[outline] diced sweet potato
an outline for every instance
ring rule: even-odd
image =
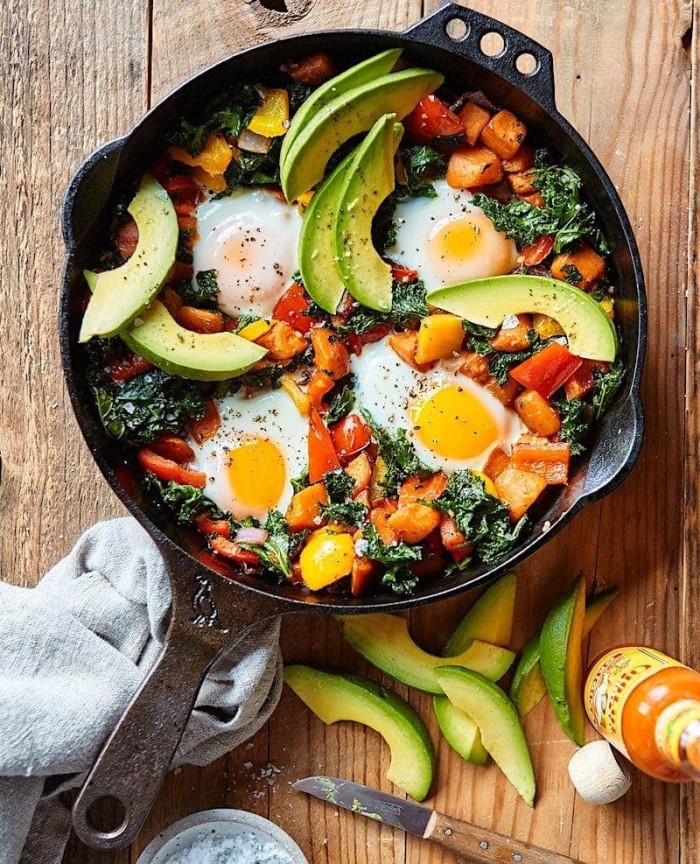
[[[177,311],[174,316],[177,322],[183,327],[191,331],[205,334],[218,333],[223,331],[224,327],[224,318],[221,312],[202,309],[183,305]]]
[[[559,431],[561,424],[559,414],[540,393],[531,389],[526,389],[515,398],[515,409],[523,422],[534,434],[544,437],[555,435]]]
[[[525,126],[511,111],[502,110],[493,116],[481,134],[481,142],[492,151],[501,159],[510,159],[516,154],[525,139],[527,131]]]
[[[311,330],[311,340],[314,350],[315,364],[319,370],[323,371],[334,380],[338,380],[348,374],[349,368],[349,353],[337,332],[329,327],[316,327]]]
[[[466,146],[453,152],[449,161],[446,176],[447,184],[453,188],[464,189],[469,189],[497,183],[503,179],[503,171],[500,158],[491,150],[481,146]]]
[[[387,546],[397,542],[397,538],[392,528],[388,525],[388,521],[392,515],[396,512],[398,505],[396,499],[382,499],[375,504],[370,513],[370,519],[381,539]]]
[[[363,505],[369,510],[371,506],[371,503],[369,489],[365,489],[361,491],[353,494],[353,499],[354,501]]]
[[[510,466],[510,458],[501,447],[495,447],[492,451],[484,467],[483,472],[487,477],[493,481],[504,471]]]
[[[409,365],[419,371],[426,371],[433,363],[429,363],[419,364],[416,359],[417,341],[418,333],[414,330],[407,330],[403,332],[391,334],[388,338],[388,342],[390,346],[401,359]]]
[[[318,410],[324,408],[323,399],[328,392],[333,389],[335,382],[329,375],[319,370],[315,370],[308,384],[306,393],[310,405]]]
[[[430,506],[416,502],[408,503],[400,503],[398,509],[387,520],[388,527],[392,530],[397,540],[409,543],[417,543],[423,540],[440,525],[440,511]]]
[[[344,471],[352,478],[354,483],[353,490],[353,496],[356,500],[358,494],[368,489],[370,483],[372,471],[372,466],[368,455],[364,452],[362,452],[348,463]]]
[[[329,55],[325,52],[318,52],[306,56],[298,61],[289,61],[281,68],[296,81],[315,88],[331,78],[335,73],[334,67]]]
[[[361,558],[356,556],[353,561],[352,569],[350,579],[350,589],[353,597],[364,596],[371,592],[376,582],[379,572],[379,565],[371,559],[364,557]]]
[[[472,351],[464,353],[458,367],[460,372],[480,384],[486,385],[492,377],[488,369],[489,364],[489,360],[488,356],[483,356],[475,352]]]
[[[306,340],[293,328],[288,323],[281,321],[275,321],[270,329],[256,340],[256,344],[268,349],[267,359],[282,361],[291,359],[305,350],[307,346]]]
[[[172,287],[165,287],[160,298],[172,316],[175,317],[184,304],[182,298]]]
[[[465,132],[467,143],[472,146],[476,145],[484,129],[491,119],[490,111],[469,100],[458,114],[464,125]]]
[[[533,206],[540,208],[544,208],[545,204],[542,194],[538,191],[531,194],[522,195],[521,198],[527,203]]]
[[[199,419],[191,420],[187,425],[187,430],[196,443],[201,445],[212,438],[221,426],[221,418],[216,404],[213,399],[207,399],[204,404],[204,415]]]
[[[511,173],[507,175],[508,182],[513,192],[519,196],[529,195],[538,191],[533,182],[537,174],[533,171],[525,171],[523,172]]]
[[[524,350],[530,346],[528,334],[532,326],[532,320],[530,314],[521,314],[517,316],[517,323],[513,326],[505,326],[513,323],[508,317],[498,332],[493,338],[489,340],[490,345],[497,351],[510,352],[515,352]]]
[[[539,475],[508,466],[494,481],[499,498],[508,506],[510,519],[516,521],[526,514],[528,510],[547,486],[547,481]]]
[[[435,529],[426,537],[422,545],[422,557],[420,561],[412,563],[410,566],[412,573],[420,578],[426,578],[437,575],[443,570],[445,563],[445,550],[441,542],[439,530]]]
[[[605,271],[605,261],[591,246],[584,245],[577,252],[557,255],[552,262],[551,269],[552,276],[557,279],[569,282],[585,290],[602,277]]]
[[[512,456],[512,467],[536,474],[544,478],[549,485],[564,484],[568,483],[568,476],[570,457],[570,447],[568,443],[543,441],[539,443],[519,442],[513,445]]]
[[[324,483],[318,482],[301,490],[293,495],[286,516],[291,531],[296,532],[306,530],[313,530],[325,523],[321,510],[321,505],[328,505],[328,499]]]
[[[422,479],[416,476],[410,476],[402,483],[399,492],[399,506],[409,503],[435,500],[441,496],[447,486],[448,478],[443,472],[439,471],[431,475],[426,479]]]
[[[564,335],[564,330],[554,318],[540,313],[533,314],[533,328],[538,335],[544,340],[548,339],[554,336],[559,336]]]
[[[503,160],[503,168],[506,173],[514,173],[527,171],[534,167],[535,161],[535,155],[533,150],[526,145],[522,145],[514,155],[509,159]]]
[[[488,391],[506,407],[512,407],[520,387],[514,379],[510,378],[506,380],[505,384],[501,385],[495,377],[492,377],[485,385]]]
[[[439,530],[441,541],[445,549],[457,564],[472,553],[473,549],[473,545],[469,543],[466,537],[459,529],[455,521],[446,514],[442,513]]]

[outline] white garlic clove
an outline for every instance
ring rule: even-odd
[[[600,805],[611,803],[620,798],[628,791],[631,785],[630,775],[625,765],[619,762],[610,744],[604,740],[596,740],[577,750],[569,761],[568,770],[570,778],[580,796],[589,803]]]

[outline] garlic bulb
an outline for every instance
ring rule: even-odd
[[[619,762],[609,743],[604,740],[596,740],[577,750],[569,761],[568,770],[570,778],[580,796],[589,803],[600,805],[611,803],[624,795],[631,786],[631,779],[626,767]]]

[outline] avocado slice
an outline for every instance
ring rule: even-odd
[[[614,325],[600,304],[584,291],[561,281],[544,277],[524,275],[507,275],[487,278],[440,288],[430,293],[428,300],[430,305],[458,315],[475,324],[494,328],[500,326],[506,317],[523,313],[541,313],[555,319],[565,332],[570,351],[577,356],[588,359],[609,362],[614,361],[618,349]]]
[[[448,664],[476,670],[494,681],[500,679],[510,667],[515,655],[507,649],[476,640],[462,653],[449,659],[429,654],[420,648],[409,635],[407,620],[400,616],[383,613],[339,617],[344,638],[366,659],[378,668],[398,681],[426,692],[441,694],[443,690],[435,675],[439,666]]]
[[[84,275],[93,294],[84,315],[78,341],[83,343],[95,336],[107,337],[115,335],[127,327],[147,306],[159,291],[175,260],[178,237],[178,224],[174,206],[165,189],[151,176],[146,173],[136,195],[127,208],[137,225],[139,234],[137,246],[132,256],[121,267],[100,273],[84,270]]]
[[[354,151],[347,156],[325,180],[313,196],[304,214],[299,240],[298,251],[299,265],[302,281],[309,295],[325,311],[334,314],[345,290],[335,259],[334,238],[335,216],[339,191],[346,176],[347,170],[355,155]]]
[[[538,633],[526,644],[515,670],[510,690],[510,696],[516,706],[521,717],[526,716],[541,700],[545,696],[547,691],[540,665],[540,637]],[[598,620],[617,594],[618,589],[614,587],[603,592],[591,599],[585,610],[582,639],[586,638]]]
[[[161,302],[156,300],[129,329],[119,335],[131,350],[148,360],[167,373],[194,380],[207,381],[225,380],[242,374],[266,355],[266,349],[233,333],[225,332],[210,334],[195,333],[180,326]]]
[[[536,788],[533,766],[525,737],[516,709],[506,695],[497,685],[478,673],[458,667],[446,666],[437,670],[436,674],[447,696],[454,705],[473,719],[478,726],[483,746],[494,759],[508,779],[529,806],[533,806]]]
[[[388,112],[394,112],[400,120],[409,113],[420,100],[442,84],[444,76],[429,69],[410,68],[378,78],[348,91],[330,102],[305,124],[293,141],[281,166],[281,185],[287,200],[292,201],[318,183],[323,177],[329,158],[347,140],[370,129],[377,119]]]
[[[511,639],[513,623],[516,588],[516,575],[512,570],[487,589],[483,595],[474,603],[453,633],[442,652],[445,657],[457,655],[469,647],[473,640],[477,639],[504,647],[508,645]]]
[[[569,593],[552,609],[544,623],[540,636],[540,663],[542,673],[553,708],[563,730],[579,746],[584,745],[585,719],[582,696],[583,674],[582,642],[585,613],[585,582],[583,577],[577,577]]]
[[[294,114],[284,139],[280,154],[280,165],[284,163],[292,144],[300,132],[317,113],[328,104],[350,90],[374,80],[391,72],[402,53],[402,48],[386,50],[351,67],[330,79],[313,91]]]
[[[381,257],[372,244],[372,223],[379,206],[395,187],[394,156],[403,132],[403,127],[395,122],[395,114],[388,114],[378,119],[356,152],[348,166],[338,195],[333,233],[336,265],[341,278],[351,295],[364,306],[382,312],[388,312],[392,305],[392,268]]]
[[[423,800],[428,794],[433,777],[435,758],[434,749],[427,730],[421,719],[409,705],[395,694],[375,682],[358,675],[342,672],[327,671],[303,665],[290,665],[284,669],[284,680],[302,701],[327,725],[342,720],[359,722],[377,731],[385,740],[391,750],[391,763],[386,776],[389,780],[417,800]]]
[[[462,758],[474,764],[484,765],[489,755],[483,746],[477,725],[467,714],[455,707],[446,696],[436,695],[433,699],[433,708],[441,733],[448,743]]]

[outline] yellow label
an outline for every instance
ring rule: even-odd
[[[683,762],[683,753],[681,753],[681,741],[684,733],[691,723],[700,722],[700,704],[695,700],[688,699],[679,701],[668,706],[660,715],[656,725],[656,742],[658,747],[674,765],[680,767]]]
[[[593,664],[589,671],[584,688],[584,703],[589,719],[598,732],[605,737],[624,754],[628,755],[622,736],[622,714],[627,700],[636,686],[662,669],[670,667],[681,667],[685,665],[652,648],[621,647],[609,651]]]

